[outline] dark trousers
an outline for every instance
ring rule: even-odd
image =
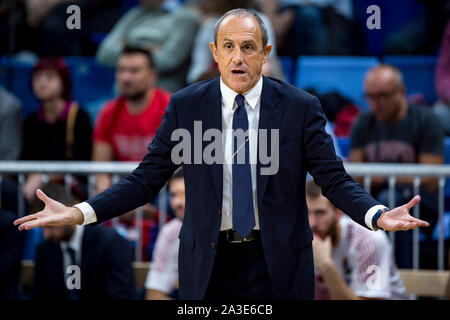
[[[255,240],[241,243],[228,243],[226,237],[221,231],[218,244],[216,256],[212,273],[205,296],[205,300],[213,301],[236,300],[274,300],[273,296],[260,237]]]

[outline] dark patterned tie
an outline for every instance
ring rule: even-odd
[[[249,145],[248,120],[247,113],[244,102],[244,95],[238,94],[235,99],[237,106],[233,116],[233,134],[236,130],[241,129],[246,133],[244,141],[239,141],[235,135],[233,135],[233,151],[232,174],[232,210],[233,228],[244,238],[251,232],[255,225],[251,172],[249,157]],[[245,159],[245,163],[241,163],[241,159]]]

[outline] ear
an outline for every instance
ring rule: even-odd
[[[266,62],[272,49],[272,45],[270,44],[268,44],[265,48],[263,52],[263,63],[267,63]]]
[[[210,49],[214,58],[214,59],[216,63],[218,62],[217,59],[217,50],[216,46],[214,42],[210,42]]]

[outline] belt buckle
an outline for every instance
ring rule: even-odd
[[[227,238],[227,242],[230,243],[240,243],[248,241],[247,238],[242,238],[241,236],[242,240],[230,240],[231,234],[236,231],[229,229],[226,231]]]

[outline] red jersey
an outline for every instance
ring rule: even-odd
[[[97,118],[93,138],[94,142],[103,142],[108,143],[113,147],[114,160],[121,161],[141,161],[143,157],[147,152],[148,145],[152,140],[162,120],[163,115],[170,99],[170,92],[160,88],[155,88],[150,102],[147,108],[142,111],[138,114],[131,114],[127,107],[126,99],[122,97],[107,102],[100,112]]]

